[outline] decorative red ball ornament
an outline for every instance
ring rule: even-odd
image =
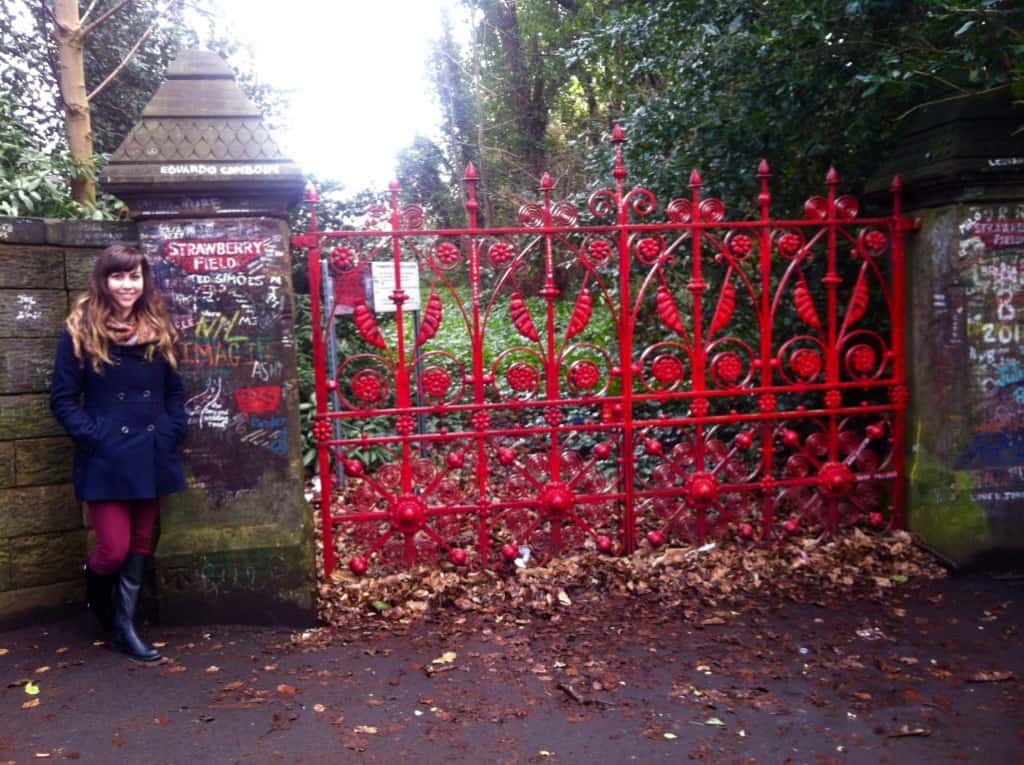
[[[735,440],[736,444],[739,448],[746,449],[750,448],[752,445],[754,440],[751,432],[747,431],[748,432],[742,432],[736,436]]]
[[[505,466],[508,466],[514,463],[516,459],[516,454],[512,449],[505,447],[500,447],[497,451],[498,458],[500,463]]]
[[[461,259],[461,253],[458,247],[454,244],[450,242],[443,242],[437,248],[437,258],[442,264],[450,266],[459,263]]]
[[[886,246],[888,241],[886,235],[880,231],[870,231],[865,237],[865,242],[868,248],[874,251],[880,251]]]
[[[662,247],[658,239],[648,237],[640,240],[637,245],[637,252],[642,258],[648,261],[654,260],[661,252]]]
[[[793,233],[787,233],[778,239],[778,248],[781,253],[787,256],[795,254],[800,248],[801,244],[801,240],[799,236]]]
[[[364,575],[368,569],[368,562],[367,558],[360,556],[352,558],[349,563],[349,567],[352,572],[358,576]]]
[[[343,462],[345,474],[350,476],[357,477],[362,476],[365,471],[365,466],[360,460],[354,459],[347,459]]]
[[[843,463],[837,462],[828,462],[822,466],[819,472],[818,479],[822,493],[831,498],[843,497],[850,493],[855,483],[856,478],[851,469]]]
[[[453,564],[457,566],[464,566],[467,562],[467,555],[466,551],[460,548],[451,549],[450,558]]]
[[[447,455],[446,461],[449,468],[456,469],[463,467],[465,460],[465,454],[462,450],[452,452]]]
[[[745,539],[753,539],[755,531],[752,525],[748,523],[741,523],[738,528],[740,536]]]
[[[501,556],[507,561],[515,560],[519,555],[517,547],[512,544],[504,544],[501,549]]]
[[[677,357],[667,354],[661,354],[655,358],[652,363],[651,370],[652,374],[656,380],[665,385],[673,384],[682,378],[684,373],[684,367],[681,361]]]
[[[541,507],[541,512],[548,517],[555,518],[561,517],[575,505],[575,496],[572,490],[564,484],[557,482],[550,482],[540,491],[539,500]]]
[[[719,497],[719,484],[714,475],[707,472],[698,472],[690,475],[684,486],[685,495],[688,502],[695,507],[704,508],[710,507]]]
[[[610,537],[602,535],[597,538],[596,542],[596,546],[599,552],[607,554],[611,552],[613,548],[613,542]]]
[[[328,391],[333,392],[337,390],[339,386],[337,380],[331,379],[326,381],[326,387]]]
[[[654,547],[659,547],[664,544],[665,540],[664,532],[659,531],[652,531],[647,534],[647,541]]]
[[[411,494],[405,494],[396,498],[389,509],[392,525],[395,530],[407,534],[416,533],[425,523],[427,515],[427,506],[419,496]]]
[[[590,257],[594,260],[599,261],[603,261],[611,256],[612,250],[610,243],[604,240],[593,240],[588,244],[587,251]]]
[[[884,438],[885,430],[883,423],[876,423],[868,426],[866,429],[866,433],[869,438],[873,440],[878,440]]]
[[[491,245],[488,251],[488,256],[494,264],[500,266],[510,261],[514,256],[514,252],[511,246],[506,243],[499,242]]]
[[[791,518],[782,523],[782,526],[785,532],[789,534],[795,534],[799,529],[799,522],[797,519]]]
[[[606,442],[602,442],[595,445],[593,451],[594,455],[599,459],[606,459],[612,455],[612,447],[610,443]]]
[[[664,451],[663,445],[658,439],[652,438],[648,438],[644,440],[644,447],[647,454],[654,455],[662,455]]]
[[[786,429],[782,434],[782,440],[784,444],[790,447],[798,447],[801,442],[800,434],[796,431],[791,429]]]
[[[317,441],[327,441],[333,436],[333,428],[330,422],[324,420],[320,420],[315,423],[313,427],[313,434]]]
[[[753,240],[747,235],[740,234],[733,237],[730,242],[730,249],[733,254],[739,257],[742,257],[750,253],[753,247]]]
[[[869,524],[874,528],[882,528],[885,524],[885,519],[882,513],[878,512],[871,512],[868,517]]]

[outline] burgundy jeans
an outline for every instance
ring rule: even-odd
[[[160,504],[157,499],[127,501],[103,501],[87,503],[92,525],[96,535],[96,547],[88,561],[89,567],[98,574],[108,574],[117,573],[128,553],[147,554],[152,552],[153,534]]]

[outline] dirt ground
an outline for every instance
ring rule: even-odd
[[[168,657],[155,667],[135,663],[106,650],[80,618],[0,633],[0,764],[69,760],[128,763],[521,762],[882,763],[1024,763],[1024,653],[1021,649],[1024,582],[976,576],[909,582],[888,591],[821,605],[755,602],[742,613],[696,622],[654,598],[611,596],[603,609],[578,608],[572,602],[543,618],[434,609],[424,620],[406,625],[371,620],[361,626],[301,632],[235,626],[196,628],[155,626],[147,631]]]

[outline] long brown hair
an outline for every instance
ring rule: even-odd
[[[113,245],[103,250],[95,262],[87,294],[77,299],[66,321],[76,356],[83,364],[87,357],[97,373],[101,372],[103,364],[110,364],[110,345],[116,341],[109,322],[115,315],[115,301],[107,285],[107,278],[111,273],[131,271],[141,265],[143,277],[143,291],[132,310],[132,315],[141,327],[144,322],[150,330],[144,334],[153,338],[146,350],[147,359],[158,351],[172,367],[178,366],[174,350],[177,334],[162,300],[154,287],[150,264],[141,251],[127,245]]]

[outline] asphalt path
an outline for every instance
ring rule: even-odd
[[[145,630],[168,657],[156,666],[138,664],[108,651],[80,617],[0,632],[0,762],[171,763],[578,763],[685,762],[714,763],[930,763],[1024,764],[1024,649],[1024,582],[976,576],[908,583],[883,593],[826,604],[762,603],[702,626],[653,599],[616,597],[586,607],[574,602],[551,616],[437,610],[412,625],[368,618],[363,626],[305,631],[234,626],[182,627],[158,625]]]

